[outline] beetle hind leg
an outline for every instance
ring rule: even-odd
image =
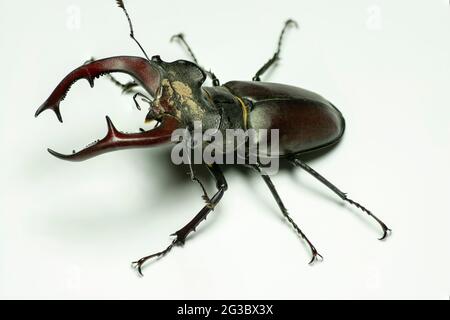
[[[290,216],[275,187],[268,175],[263,174],[259,166],[257,165],[249,165],[259,173],[263,179],[270,190],[278,205],[283,215],[288,221],[292,226],[298,234],[308,245],[311,251],[312,257],[309,264],[313,264],[316,261],[323,261],[323,256],[319,253],[315,247],[299,227],[295,222]]]
[[[369,210],[359,203],[347,197],[347,194],[343,192],[317,172],[302,161],[296,157],[295,157],[291,159],[290,158],[290,162],[297,166],[301,167],[303,169],[321,182],[325,185],[335,193],[343,200],[355,206],[367,214],[375,220],[381,227],[383,231],[383,235],[379,240],[385,239],[392,231],[385,223],[376,216]]]
[[[195,231],[197,227],[202,221],[206,219],[208,215],[215,207],[218,204],[227,188],[227,183],[223,174],[220,168],[217,164],[208,165],[209,170],[216,180],[216,185],[218,190],[210,200],[191,221],[182,228],[171,235],[176,237],[169,246],[165,249],[159,252],[144,257],[132,263],[132,266],[137,269],[140,275],[143,276],[142,269],[143,265],[149,260],[153,258],[160,258],[166,255],[174,246],[179,245],[183,245],[185,242],[187,237],[190,233]]]

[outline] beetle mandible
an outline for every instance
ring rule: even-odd
[[[215,74],[202,68],[182,34],[175,35],[172,39],[178,39],[187,49],[193,61],[179,60],[172,62],[165,62],[158,56],[148,57],[144,49],[134,36],[133,25],[122,0],[117,0],[118,5],[126,15],[130,30],[130,36],[141,49],[145,57],[119,56],[89,61],[67,75],[59,84],[44,103],[36,111],[36,117],[45,110],[50,109],[54,111],[59,121],[62,122],[59,106],[73,83],[84,77],[93,88],[95,78],[106,74],[127,93],[132,93],[136,106],[140,108],[137,98],[142,97],[150,106],[146,121],[157,120],[157,126],[151,130],[128,134],[117,130],[110,119],[106,117],[108,129],[106,136],[82,150],[68,155],[64,155],[48,149],[51,154],[63,160],[81,161],[106,152],[122,149],[154,146],[170,142],[173,131],[179,128],[191,128],[194,120],[201,122],[203,128],[223,131],[229,128],[252,129],[279,129],[280,147],[279,152],[275,156],[303,169],[324,184],[343,200],[357,207],[371,217],[381,226],[383,234],[380,240],[384,239],[391,230],[369,210],[352,199],[300,159],[305,153],[333,145],[342,138],[345,127],[345,121],[340,111],[331,103],[319,95],[303,89],[278,83],[261,82],[260,78],[280,57],[280,50],[285,30],[291,25],[298,26],[294,20],[287,20],[279,37],[277,51],[256,73],[251,81],[232,81],[221,85]],[[220,167],[216,162],[206,166],[216,181],[218,191],[210,198],[203,187],[204,197],[207,203],[191,221],[172,235],[176,237],[166,249],[133,262],[141,275],[143,264],[151,258],[165,256],[174,246],[184,244],[187,237],[214,208],[219,202],[227,189],[227,183]],[[249,165],[260,174],[270,190],[283,215],[308,245],[312,254],[311,263],[322,257],[302,230],[290,216],[269,176],[263,173],[260,164]],[[124,85],[112,76],[113,72],[126,73],[135,79]],[[208,76],[214,85],[210,87],[203,85]],[[148,96],[136,90],[139,85],[150,95]],[[200,183],[191,169],[191,179]]]

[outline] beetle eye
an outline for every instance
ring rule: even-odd
[[[151,60],[157,62],[161,62],[162,61],[159,55],[155,55],[153,56],[152,56]]]

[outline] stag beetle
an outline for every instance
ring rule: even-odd
[[[214,73],[201,67],[182,34],[178,34],[173,38],[181,41],[188,51],[193,61],[179,60],[172,62],[165,62],[158,56],[154,56],[150,59],[134,35],[133,26],[123,1],[118,0],[117,4],[124,12],[128,21],[131,36],[146,57],[120,56],[91,61],[70,72],[59,84],[48,98],[38,109],[35,116],[48,109],[53,110],[61,123],[62,121],[59,106],[72,84],[83,77],[93,87],[94,79],[106,74],[127,93],[134,93],[133,97],[137,107],[140,108],[136,98],[141,95],[151,105],[144,121],[157,121],[157,126],[150,130],[131,134],[118,131],[110,119],[106,117],[108,129],[106,136],[80,151],[68,155],[64,155],[48,149],[51,154],[63,160],[81,161],[103,153],[128,148],[149,147],[171,142],[171,134],[176,128],[191,128],[193,121],[200,121],[204,128],[214,128],[221,131],[230,128],[279,129],[280,149],[276,157],[285,159],[294,165],[300,167],[320,181],[345,201],[357,207],[374,219],[382,228],[383,234],[380,240],[384,239],[391,230],[378,218],[362,205],[352,200],[343,192],[301,160],[300,155],[335,144],[342,138],[345,127],[345,121],[340,111],[331,103],[319,95],[303,89],[287,85],[275,83],[261,82],[260,78],[280,57],[280,50],[284,34],[288,26],[297,24],[292,20],[287,20],[279,37],[277,51],[256,73],[251,81],[232,81],[221,85]],[[202,185],[207,204],[188,224],[173,234],[175,238],[167,248],[157,253],[144,257],[132,263],[142,275],[141,267],[148,259],[165,255],[176,245],[183,245],[187,237],[214,208],[219,202],[227,189],[227,183],[219,165],[214,163],[206,166],[216,181],[218,191],[209,199]],[[312,253],[311,263],[322,257],[300,228],[290,216],[269,176],[263,173],[258,163],[250,166],[259,173],[269,188],[283,215],[309,246]],[[126,73],[136,80],[123,84],[109,74],[114,72]],[[133,90],[139,85],[151,96],[149,97]],[[213,86],[202,86],[207,77],[211,78]],[[191,168],[191,178],[200,183],[193,173]]]

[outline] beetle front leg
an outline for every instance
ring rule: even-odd
[[[355,206],[363,211],[373,218],[381,227],[383,231],[383,235],[379,240],[385,239],[391,231],[386,225],[386,224],[377,217],[369,210],[360,204],[347,197],[346,193],[345,193],[340,190],[330,182],[317,172],[299,159],[295,157],[289,160],[295,165],[299,166],[303,169],[321,182],[325,185],[335,193],[343,200]]]
[[[299,227],[290,216],[276,189],[269,176],[262,173],[260,167],[257,165],[249,165],[254,169],[260,174],[263,179],[270,190],[278,205],[283,215],[294,228],[299,235],[303,238],[310,248],[312,253],[312,257],[309,263],[310,265],[320,257],[321,261],[323,258],[321,254],[319,254],[314,245],[310,241]]]
[[[208,215],[215,207],[221,199],[228,186],[222,171],[217,164],[212,164],[207,166],[209,170],[214,177],[216,181],[216,185],[218,190],[210,200],[210,203],[204,206],[198,214],[187,224],[182,228],[171,235],[176,237],[168,247],[162,251],[144,257],[132,263],[133,267],[137,268],[140,275],[143,275],[142,271],[142,267],[144,263],[150,259],[155,258],[159,258],[165,255],[176,245],[183,245],[187,237],[190,233],[195,231],[197,227]]]

